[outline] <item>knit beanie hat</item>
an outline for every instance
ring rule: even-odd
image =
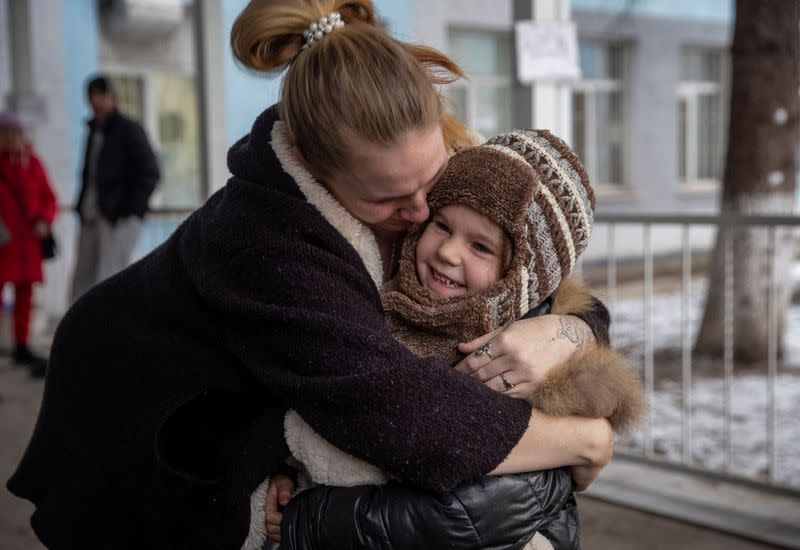
[[[528,300],[519,303],[523,314],[549,296],[574,267],[578,256],[585,248],[591,235],[595,198],[586,173],[577,157],[564,141],[545,130],[525,130],[505,133],[491,139],[481,146],[465,150],[451,159],[453,165],[430,193],[429,202],[433,212],[449,204],[463,204],[483,214],[503,228],[513,241],[513,263],[511,277],[519,275],[527,288]]]
[[[464,149],[453,155],[442,177],[427,198],[433,212],[449,204],[461,204],[472,208],[501,226],[512,241],[512,261],[498,282],[478,294],[470,296],[442,297],[420,285],[416,272],[415,248],[425,226],[412,229],[403,245],[397,290],[383,295],[387,319],[395,316],[396,326],[409,323],[428,330],[432,327],[460,338],[470,337],[457,326],[473,324],[474,337],[504,325],[520,317],[544,301],[573,269],[578,256],[585,248],[591,235],[595,198],[586,173],[575,154],[562,140],[545,130],[527,130],[504,133],[479,146]]]

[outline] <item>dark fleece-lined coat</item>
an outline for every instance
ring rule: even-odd
[[[290,455],[283,436],[284,413],[294,408],[326,439],[413,485],[443,490],[493,469],[515,446],[530,419],[530,404],[495,393],[438,360],[417,358],[395,341],[385,327],[378,289],[382,277],[379,250],[372,233],[337,204],[295,160],[274,106],[257,119],[251,133],[231,149],[228,163],[234,177],[154,252],[86,293],[66,314],[55,335],[42,407],[32,441],[8,486],[11,492],[36,504],[32,528],[50,548],[239,548],[246,538],[254,548],[264,539],[263,494],[256,491],[266,476]]]
[[[367,460],[414,486],[444,491],[493,469],[517,443],[530,420],[530,404],[495,393],[436,359],[418,359],[395,341],[385,327],[378,288],[382,278],[380,255],[373,234],[350,215],[295,160],[275,105],[256,119],[252,131],[232,148],[227,161],[234,177],[162,245],[140,261],[92,289],[69,310],[56,332],[40,415],[31,442],[8,486],[12,493],[35,503],[32,527],[47,547],[59,549],[257,548],[264,542],[264,479],[290,455],[282,431],[287,408],[297,410],[316,431],[341,449]]]

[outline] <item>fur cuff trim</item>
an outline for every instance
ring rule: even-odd
[[[645,419],[649,408],[644,397],[641,381],[626,357],[606,346],[591,342],[568,361],[551,369],[536,391],[531,400],[532,404],[546,414],[562,416],[606,417],[617,433],[627,434]],[[563,280],[552,296],[554,302],[550,313],[562,315],[582,314],[590,310],[593,298],[584,284],[573,278]]]
[[[276,121],[271,132],[271,145],[284,171],[291,176],[310,204],[317,208],[323,216],[353,247],[361,258],[376,287],[380,289],[383,283],[383,266],[378,245],[373,232],[365,225],[350,214],[333,196],[328,190],[323,187],[296,157],[288,138],[285,124],[281,121]]]
[[[591,309],[593,297],[586,286],[581,282],[574,278],[566,278],[561,282],[552,295],[552,308],[550,313],[560,315],[581,314],[588,313]]]
[[[596,418],[607,418],[617,433],[626,434],[644,419],[648,409],[643,393],[641,381],[624,356],[609,348],[595,345],[579,352],[569,360],[551,369],[536,391],[531,401],[534,406],[546,414],[557,416],[580,416]]]

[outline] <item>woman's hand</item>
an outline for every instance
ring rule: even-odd
[[[281,510],[290,500],[294,491],[294,482],[288,476],[281,474],[276,474],[271,477],[266,496],[265,511],[265,516],[267,533],[269,540],[276,543],[280,543],[280,526],[283,515]]]
[[[572,466],[570,469],[575,492],[581,492],[587,490],[590,485],[596,478],[602,470],[603,466],[593,466]]]
[[[585,345],[594,341],[594,337],[588,325],[579,318],[568,315],[546,315],[538,317],[520,320],[467,343],[461,343],[458,347],[461,352],[471,354],[455,366],[459,371],[479,379],[490,388],[513,397],[525,399],[530,396],[551,368],[567,360]]]
[[[586,461],[584,464],[574,465],[571,468],[571,473],[574,484],[574,490],[577,492],[585,491],[589,486],[597,477],[601,471],[611,460],[613,454],[614,436],[610,423],[605,419],[593,419],[598,425],[592,430],[595,440],[586,456]]]

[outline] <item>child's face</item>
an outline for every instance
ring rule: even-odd
[[[416,266],[418,278],[423,286],[444,297],[475,294],[489,287],[500,278],[502,268],[505,235],[501,227],[485,216],[466,206],[454,204],[443,207],[435,213],[418,241],[416,248]]]

